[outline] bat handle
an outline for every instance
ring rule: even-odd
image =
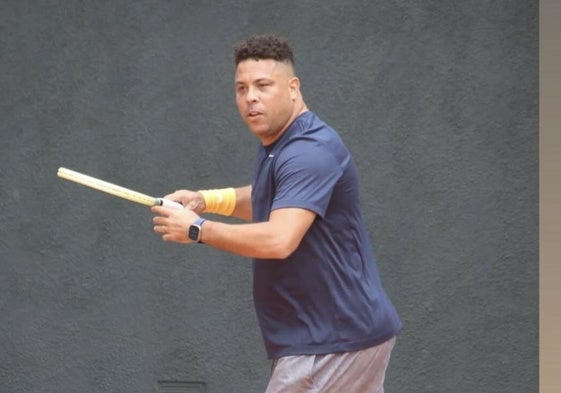
[[[157,198],[157,203],[160,207],[161,206],[168,208],[179,209],[183,209],[184,207],[181,203],[162,198]]]

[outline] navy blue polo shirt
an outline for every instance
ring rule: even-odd
[[[360,207],[357,169],[346,147],[336,132],[310,111],[298,117],[277,141],[269,146],[260,146],[256,160],[252,188],[253,222],[267,221],[272,210],[283,208],[302,208],[316,212],[316,218],[295,252],[283,260],[253,259],[253,293],[256,312],[269,358],[294,355],[304,355],[354,351],[377,345],[396,335],[401,328],[401,322],[394,307],[381,285],[373,250]]]

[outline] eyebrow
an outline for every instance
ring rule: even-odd
[[[250,82],[256,84],[264,82],[273,82],[273,79],[271,78],[260,78]],[[236,81],[235,84],[238,85],[243,84],[247,84],[244,82],[240,81]]]

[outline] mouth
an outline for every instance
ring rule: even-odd
[[[263,115],[263,113],[259,111],[253,110],[251,110],[247,112],[247,116],[249,119],[253,119]]]

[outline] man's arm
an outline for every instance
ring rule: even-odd
[[[268,222],[235,225],[212,221],[206,221],[202,226],[202,242],[221,250],[252,258],[279,259],[284,259],[295,251],[307,231],[314,221],[316,214],[309,210],[298,208],[285,208],[272,211]]]
[[[289,256],[297,247],[316,217],[314,212],[299,208],[285,208],[272,211],[269,220],[265,222],[241,224],[228,224],[207,220],[202,224],[201,241],[212,247],[239,255],[253,258],[274,259],[283,259]],[[199,217],[195,212],[189,209],[170,209],[155,205],[151,210],[157,215],[154,219],[154,231],[161,234],[164,241],[170,241],[182,243],[191,243],[187,235],[189,226]]]
[[[252,186],[248,185],[243,187],[235,188],[236,198],[236,205],[232,216],[246,221],[252,221],[252,209],[251,196]]]
[[[167,199],[181,203],[185,207],[195,212],[200,215],[205,212],[206,207],[205,200],[201,192],[188,190],[179,190],[165,196],[164,199]],[[234,188],[236,201],[234,210],[231,215],[232,216],[247,221],[252,221],[251,185]]]

